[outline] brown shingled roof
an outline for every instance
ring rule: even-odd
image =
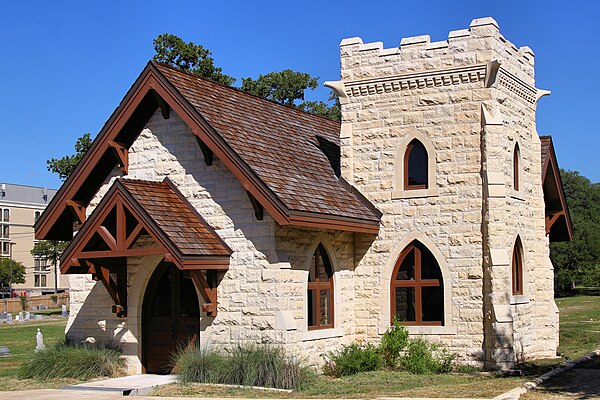
[[[160,63],[152,63],[195,109],[290,210],[322,213],[374,221],[379,221],[379,216],[359,198],[345,189],[336,176],[332,166],[339,166],[339,141],[340,123],[254,96],[240,90],[221,85],[178,70]]]

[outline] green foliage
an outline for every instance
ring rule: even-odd
[[[52,303],[52,304],[56,305],[58,300],[58,296],[57,295],[54,295],[50,296]]]
[[[154,39],[153,43],[156,53],[154,60],[168,64],[183,71],[195,74],[224,85],[230,86],[235,82],[235,78],[222,73],[222,68],[214,66],[214,60],[211,56],[211,52],[203,47],[192,42],[185,42],[176,35],[165,33],[158,36]]]
[[[342,346],[341,350],[328,352],[324,355],[325,363],[323,370],[326,375],[334,376],[338,377],[352,375],[361,372],[374,371],[382,369],[385,363],[378,348],[371,344],[351,343],[353,344]]]
[[[20,295],[19,297],[21,305],[22,310],[25,311],[27,310],[27,304],[29,301],[26,295]]]
[[[182,383],[197,382],[231,384],[249,386],[258,386],[288,389],[297,389],[305,385],[312,380],[314,374],[298,360],[287,355],[281,348],[264,345],[262,346],[239,346],[227,353],[220,353],[210,349],[195,347],[181,350],[174,358],[174,367],[173,371]]]
[[[18,375],[23,379],[35,379],[42,380],[60,378],[72,378],[82,380],[88,380],[103,377],[115,377],[125,373],[125,362],[119,350],[113,347],[100,345],[89,346],[69,345],[65,343],[61,343],[48,347],[44,350],[36,352],[32,359],[22,365]]]
[[[383,335],[380,346],[381,353],[388,367],[393,368],[397,366],[401,354],[407,346],[409,341],[409,335],[407,329],[396,320],[394,320],[393,326]]]
[[[334,120],[341,121],[341,107],[339,99],[332,89],[329,100],[335,102],[331,106],[326,103],[322,101],[305,101],[301,103],[298,107],[302,110],[313,114],[320,115]]]
[[[75,144],[75,154],[70,156],[65,156],[60,159],[53,158],[47,161],[47,167],[48,171],[59,174],[60,180],[65,181],[70,176],[87,151],[91,147],[92,141],[89,133],[85,133],[79,138],[77,140]]]
[[[11,275],[11,260],[7,257],[0,257],[0,285],[8,287]],[[24,265],[20,262],[13,259],[12,262],[12,283],[25,283],[25,269]]]
[[[61,241],[55,241],[44,240],[35,242],[33,249],[29,252],[35,257],[46,258],[54,266],[59,260],[61,255],[69,244],[69,242]]]
[[[555,285],[558,292],[568,290],[575,284],[600,287],[600,183],[592,183],[576,171],[561,170],[561,177],[570,214],[573,225],[573,240],[569,242],[562,242],[552,243],[550,255],[555,269]]]
[[[241,89],[260,97],[274,101],[278,103],[293,106],[297,100],[304,100],[304,94],[307,89],[314,89],[318,87],[318,78],[311,77],[309,74],[288,70],[269,73],[265,75],[259,75],[258,79],[247,78],[243,78]]]
[[[456,355],[445,350],[439,351],[439,346],[429,342],[420,337],[415,339],[410,340],[407,347],[406,355],[401,360],[402,367],[411,373],[416,374],[442,373],[446,373],[452,370]]]

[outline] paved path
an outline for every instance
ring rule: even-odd
[[[579,400],[600,399],[600,356],[584,362],[583,362],[572,369],[552,378],[535,390],[521,396],[519,400],[537,400],[546,399],[550,400],[575,399]]]

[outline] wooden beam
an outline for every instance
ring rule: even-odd
[[[555,213],[548,213],[548,214],[545,218],[545,223],[546,235],[549,235],[552,227],[559,217],[565,215],[565,211],[563,210],[564,211],[559,211]]]
[[[126,317],[127,313],[126,306],[127,306],[126,277],[126,271],[121,271],[117,273],[117,283],[113,279],[108,268],[100,265],[93,265],[96,275],[105,287],[115,304],[112,308],[112,311],[116,313],[118,317]]]
[[[164,249],[156,247],[150,248],[139,248],[124,250],[120,250],[112,251],[114,250],[91,251],[83,251],[78,254],[78,258],[90,259],[91,258],[102,258],[125,257],[135,257],[149,255],[164,255],[165,251]]]
[[[129,249],[134,243],[142,229],[144,228],[141,222],[138,221],[138,224],[134,229],[126,240],[125,244],[124,245],[124,249]]]
[[[248,191],[247,190],[247,194],[254,210],[255,216],[257,220],[263,220],[264,216],[264,211],[263,207],[252,194]]]
[[[171,109],[168,103],[166,103],[162,97],[154,90],[152,90],[154,96],[157,102],[159,107],[161,110],[161,112],[163,119],[169,119],[170,117],[170,111]]]
[[[209,316],[214,317],[217,315],[217,289],[215,284],[213,288],[208,283],[201,270],[191,270],[190,275],[194,283],[199,289],[203,298],[207,302],[202,305],[203,311],[208,313]]]
[[[117,242],[113,236],[111,234],[106,227],[102,226],[99,226],[99,227],[96,231],[102,238],[109,247],[113,250],[117,250]]]
[[[205,163],[207,166],[211,166],[213,162],[213,153],[211,149],[197,136],[195,136],[196,139],[199,145],[204,157]]]
[[[108,141],[108,145],[112,148],[114,154],[118,161],[121,171],[124,175],[128,175],[128,150],[126,146],[122,143],[117,142],[113,141]]]
[[[86,218],[86,208],[85,204],[82,203],[77,201],[71,200],[67,200],[65,203],[68,208],[70,208],[70,209],[74,216],[76,220],[79,224],[83,224],[85,222]]]
[[[126,219],[124,207],[122,201],[118,199],[116,206],[116,250],[125,250],[124,246],[126,242]]]

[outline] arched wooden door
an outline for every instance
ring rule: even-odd
[[[148,284],[143,303],[142,326],[142,361],[145,373],[154,373],[161,374],[170,373],[172,366],[172,356],[181,346],[187,346],[194,335],[199,337],[200,325],[200,316],[198,298],[192,280],[172,264],[162,263],[157,267]]]

